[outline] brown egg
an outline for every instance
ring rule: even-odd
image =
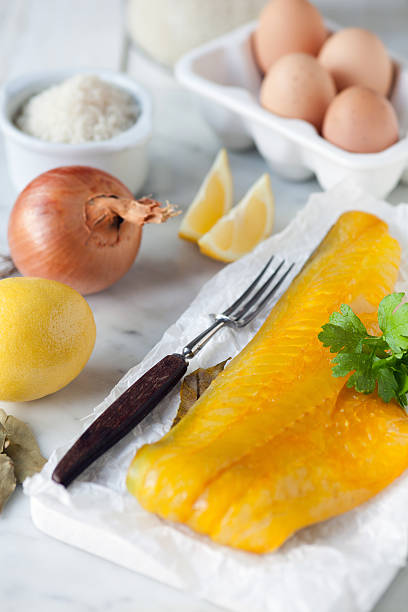
[[[319,63],[315,57],[302,53],[294,53],[282,57],[273,65],[267,74],[261,86],[260,99],[262,106],[273,113],[285,117],[302,119],[311,123],[320,130],[326,110],[336,93],[335,85],[332,78]]]
[[[330,105],[325,116],[322,131],[323,137],[333,144],[348,151],[358,153],[373,153],[382,151],[398,141],[398,123],[395,111],[391,104],[385,97],[370,89],[359,86],[354,86],[344,90],[336,96]]]
[[[264,8],[260,16],[258,26],[254,34],[253,43],[256,60],[261,70],[266,73],[273,63],[282,56],[290,53],[301,52],[317,55],[327,36],[327,32],[320,14],[316,8],[306,0],[271,0]]]
[[[353,85],[359,85],[371,88],[381,94],[387,95],[390,89],[393,69],[392,62],[382,41],[372,32],[358,28],[348,28],[339,31],[328,38],[321,50],[318,57],[320,62],[332,75],[339,91]]]

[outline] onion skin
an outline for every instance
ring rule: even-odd
[[[8,237],[11,255],[18,270],[25,276],[35,276],[59,281],[72,287],[84,295],[98,292],[110,286],[129,270],[139,250],[143,222],[161,222],[173,213],[168,209],[158,209],[159,203],[146,199],[135,202],[132,193],[116,178],[103,171],[83,166],[69,166],[53,169],[39,176],[28,184],[16,201],[9,220]],[[89,204],[101,204],[100,194],[124,198],[128,205],[133,203],[139,206],[145,201],[153,204],[149,209],[167,214],[146,215],[143,219],[129,221],[110,210],[108,214],[96,216]]]

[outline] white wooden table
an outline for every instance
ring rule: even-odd
[[[185,308],[201,286],[222,265],[200,256],[194,246],[176,239],[176,221],[161,228],[160,249],[155,238],[157,228],[147,228],[140,254],[131,272],[111,289],[89,300],[95,314],[98,336],[95,351],[85,371],[68,387],[55,395],[28,405],[6,405],[5,409],[33,425],[45,456],[80,431],[80,419],[88,414],[125,372],[140,359]],[[189,594],[181,593],[44,536],[31,523],[28,500],[19,490],[10,501],[0,519],[0,612],[96,612],[102,609],[111,612],[150,611],[209,612],[217,609]],[[124,39],[120,0],[0,0],[0,80],[35,70],[91,66],[119,69]],[[145,192],[187,206],[220,146],[196,109],[194,99],[176,85],[169,72],[131,51],[128,71],[151,91],[156,105],[155,129],[151,149],[151,169]],[[408,57],[408,4],[403,0],[384,3],[378,0],[338,2],[327,0],[319,3],[327,16],[341,23],[362,25],[376,30],[390,47]],[[271,174],[277,203],[276,230],[282,229],[300,208],[310,193],[319,189],[316,182],[289,183]],[[262,159],[253,151],[230,156],[238,198],[266,168]],[[408,571],[403,569],[374,612],[406,612],[408,596]],[[15,196],[8,178],[2,146],[0,142],[0,247],[6,248],[7,217]],[[408,201],[408,188],[400,186],[388,198],[393,203]]]

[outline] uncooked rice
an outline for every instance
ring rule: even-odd
[[[125,91],[91,74],[84,74],[74,76],[57,85],[51,87],[32,97],[26,102],[16,120],[16,125],[24,132],[39,139],[51,142],[75,144],[109,139],[128,129],[136,122],[139,112],[135,100]]]

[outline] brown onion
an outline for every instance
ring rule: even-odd
[[[95,293],[108,287],[124,275],[133,263],[140,245],[142,226],[146,223],[161,223],[174,214],[172,206],[160,207],[160,203],[148,198],[134,200],[132,193],[116,178],[100,170],[82,166],[69,166],[54,169],[42,174],[27,185],[16,201],[9,220],[8,239],[12,258],[19,271],[26,276],[34,276],[56,280],[65,283],[83,294]]]

